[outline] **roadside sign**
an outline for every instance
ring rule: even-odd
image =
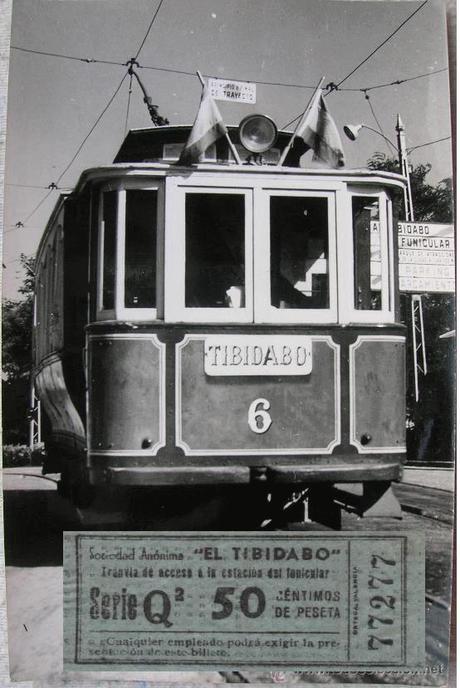
[[[452,224],[412,222],[399,222],[398,227],[399,281],[400,291],[413,293],[422,292],[446,293],[455,292],[455,247],[454,228]]]
[[[254,104],[256,103],[256,84],[248,82],[232,81],[225,79],[209,78],[208,83],[211,96],[217,100],[229,100],[235,102]]]

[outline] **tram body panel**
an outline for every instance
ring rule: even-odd
[[[121,454],[142,452],[154,455],[164,443],[165,405],[164,391],[165,369],[164,344],[160,343],[155,335],[141,335],[115,334],[110,336],[91,336],[89,340],[89,350],[88,367],[89,449],[93,453],[101,450]]]
[[[208,375],[205,370],[205,349],[206,335],[197,335],[176,347],[176,438],[186,455],[215,455],[271,453],[282,454],[330,453],[340,441],[340,376],[337,346],[321,337],[306,338],[312,348],[312,370],[307,374],[283,376],[264,373],[263,368],[282,371],[282,364],[275,367],[273,360],[277,355],[268,333],[264,338],[265,347],[259,345],[262,339],[254,335],[256,349],[248,354],[255,355],[261,370],[259,376],[232,375]],[[304,355],[301,346],[292,352],[285,343],[284,352],[292,357],[300,349],[300,357]],[[287,333],[284,340],[287,344],[290,340]]]
[[[405,380],[398,375],[405,365],[401,357],[404,345],[403,327],[393,326],[384,334],[373,335],[371,328],[354,328],[353,333],[339,328],[276,328],[258,327],[255,333],[251,326],[227,326],[224,336],[219,326],[195,327],[193,332],[184,334],[184,326],[139,324],[140,333],[120,332],[116,325],[92,325],[88,340],[88,396],[90,409],[88,467],[91,482],[96,485],[115,480],[117,485],[143,484],[152,486],[175,483],[209,484],[211,474],[214,485],[227,484],[229,475],[220,469],[235,470],[234,482],[247,483],[258,480],[260,469],[292,465],[289,482],[319,481],[368,481],[398,479],[405,448],[398,434],[383,447],[376,444],[389,425],[402,426],[397,402],[383,415],[377,411],[372,417],[372,435],[367,442],[355,447],[356,417],[369,431],[368,418],[357,413],[351,401],[358,389],[349,371],[359,380],[367,380],[372,409],[379,409],[383,385],[388,383],[388,357],[401,359],[391,379],[403,393]],[[312,369],[307,375],[210,376],[206,372],[206,341],[225,341],[229,336],[232,341],[272,341],[312,340]],[[356,357],[355,366],[349,366],[350,352],[360,340],[389,354],[375,370],[368,368],[373,359]],[[284,481],[282,472],[269,473],[273,482]],[[376,369],[380,382],[372,390]],[[247,466],[251,471],[238,474],[240,466]],[[167,477],[160,471],[167,467]],[[206,466],[209,472],[198,472]]]
[[[359,452],[400,452],[401,448],[405,449],[405,338],[400,336],[377,336],[359,337],[350,348],[350,400],[351,444],[357,448]]]

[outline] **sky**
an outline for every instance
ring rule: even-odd
[[[257,84],[257,103],[252,105],[218,102],[225,123],[235,124],[254,111],[269,115],[281,129],[304,110],[315,86],[324,75],[326,83],[339,83],[423,3],[417,1],[279,0],[162,0],[155,20],[140,53],[138,73],[160,113],[174,124],[192,124],[202,92],[196,69],[209,76],[276,84]],[[46,187],[57,180],[110,100],[127,70],[124,66],[86,62],[23,52],[19,48],[77,57],[125,63],[137,53],[160,0],[13,0],[8,106],[3,263],[3,297],[15,298],[23,277],[19,254],[33,255],[60,191],[54,190],[31,215],[48,192]],[[383,132],[396,145],[395,124],[398,111],[405,122],[408,148],[451,136],[447,70],[448,66],[444,4],[430,0],[393,37],[327,98],[328,107],[341,132],[345,123],[364,123]],[[128,128],[149,127],[151,122],[139,88],[133,81],[131,99],[127,77],[113,101],[58,186],[72,188],[85,168],[111,163]],[[412,151],[411,164],[431,163],[430,183],[452,176],[450,139]],[[364,167],[368,158],[377,151],[389,154],[391,149],[382,137],[364,129],[354,144],[342,135],[347,167]],[[427,74],[423,77],[388,87],[369,90],[367,99],[361,89]],[[23,222],[25,227],[15,228],[16,222]],[[189,72],[184,74],[161,69]]]

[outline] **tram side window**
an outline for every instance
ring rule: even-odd
[[[328,229],[328,203],[326,198],[272,196],[270,202],[271,291],[271,306],[282,309],[327,309],[329,305]]]
[[[116,256],[116,234],[117,212],[117,191],[108,191],[103,194],[103,221],[104,225],[103,244],[103,289],[102,300],[103,310],[113,310],[115,306],[115,286]]]
[[[126,190],[126,197],[125,262],[125,307],[130,308],[154,308],[156,304],[156,247],[157,225],[157,192],[150,190]]]
[[[222,194],[188,193],[186,197],[186,255],[185,278],[185,307],[218,308],[230,307],[243,309],[245,302],[245,199],[242,194]]]
[[[352,201],[353,227],[354,257],[354,282],[355,286],[354,301],[356,310],[382,310],[382,269],[381,232],[379,212],[379,201],[376,197],[353,196]]]

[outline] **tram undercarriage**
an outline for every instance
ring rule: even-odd
[[[401,508],[392,488],[392,481],[388,479],[360,482],[307,482],[287,483],[285,478],[294,472],[299,476],[300,470],[294,466],[279,466],[272,469],[284,478],[284,482],[270,483],[265,468],[252,472],[257,478],[250,484],[219,485],[211,469],[200,470],[201,475],[209,475],[206,481],[189,481],[182,479],[177,485],[167,484],[160,487],[142,486],[140,481],[130,487],[115,484],[101,485],[90,485],[86,480],[70,481],[69,474],[64,472],[58,485],[58,493],[73,509],[65,509],[66,517],[76,521],[81,527],[122,527],[150,530],[249,530],[285,528],[294,523],[301,527],[313,523],[340,531],[343,514],[353,514],[357,518],[402,518]],[[381,465],[381,475],[395,473],[395,466]],[[161,480],[161,469],[157,478]]]

